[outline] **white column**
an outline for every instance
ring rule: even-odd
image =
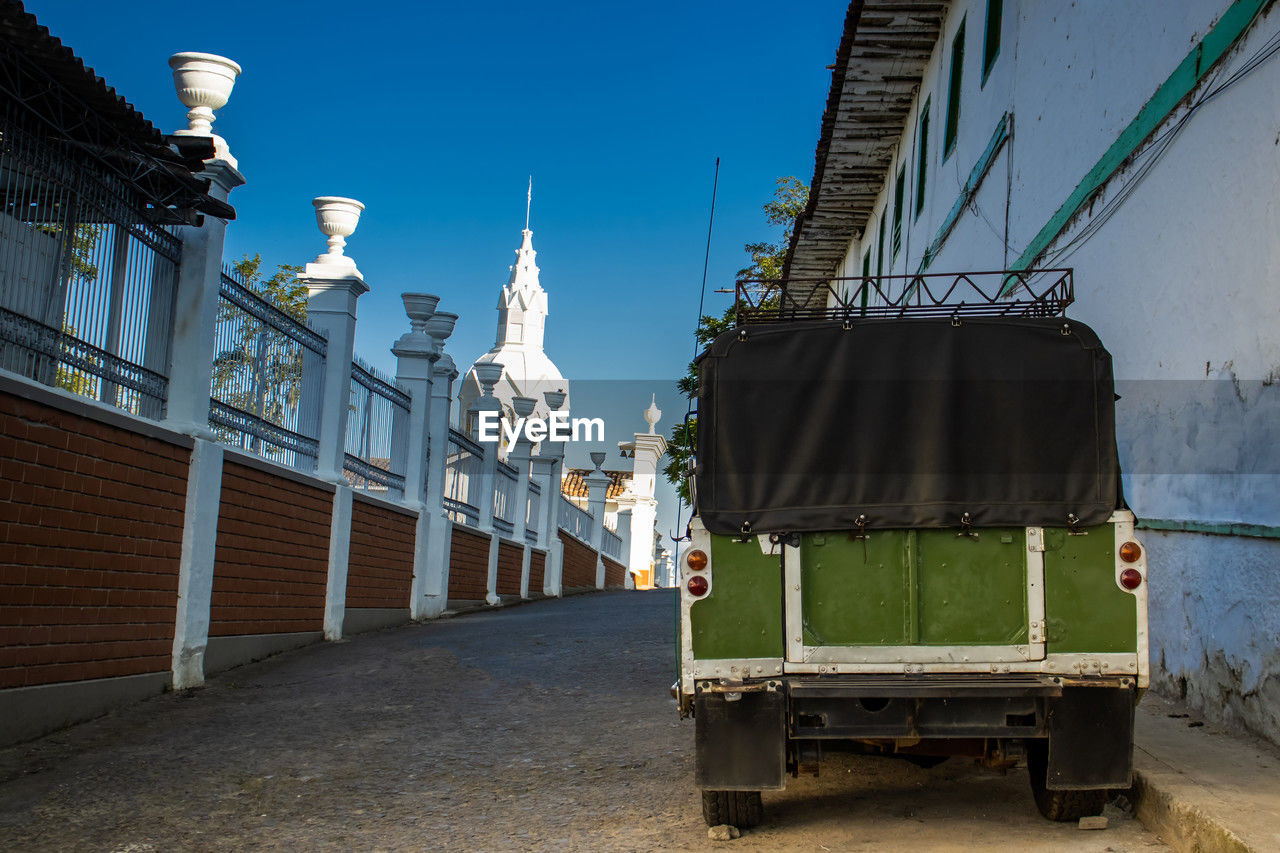
[[[604,452],[595,452],[589,455],[596,469],[583,479],[588,489],[588,511],[593,518],[589,544],[596,550],[596,589],[602,589],[605,584],[605,569],[603,561],[602,545],[605,528],[604,519],[607,490],[612,481],[610,477],[601,470],[605,457]]]
[[[222,447],[214,441],[208,424],[222,260],[227,221],[207,214],[202,225],[179,228],[182,252],[174,289],[171,335],[168,364],[156,365],[162,354],[154,348],[147,353],[148,366],[156,366],[170,377],[164,423],[172,429],[196,436],[190,457],[184,515],[171,667],[173,690],[184,690],[204,684],[204,653],[207,648],[224,455]],[[188,129],[177,131],[181,135],[212,138],[215,156],[205,162],[201,175],[210,181],[209,196],[225,202],[232,190],[246,182],[224,140],[211,134],[212,110],[224,106],[240,68],[232,61],[205,54],[200,62],[192,62],[190,54],[177,54],[170,60],[179,97],[188,108],[201,110]],[[155,311],[148,319],[148,343],[163,318]],[[194,75],[203,77],[199,88],[190,85]]]
[[[521,599],[527,599],[531,597],[529,588],[530,583],[532,552],[532,547],[527,541],[523,543],[522,552],[521,579],[520,592]],[[545,577],[545,561],[544,563],[544,579]]]
[[[428,552],[431,540],[431,516],[433,512],[428,493],[429,425],[432,397],[433,367],[441,356],[435,341],[427,331],[427,325],[434,315],[439,299],[434,295],[405,293],[401,297],[411,323],[411,331],[399,338],[391,350],[397,358],[397,382],[409,392],[412,401],[409,413],[400,417],[392,426],[402,431],[402,435],[393,440],[393,445],[402,447],[405,454],[404,464],[405,480],[404,502],[418,512],[415,528],[415,545],[410,600],[410,614],[413,619],[424,618],[425,612],[427,579],[430,571]],[[440,505],[437,501],[434,511],[438,514]]]
[[[516,541],[524,542],[527,528],[527,506],[529,494],[529,479],[530,464],[532,457],[532,443],[522,429],[515,442],[508,451],[508,462],[520,472],[513,498],[514,503],[513,520],[513,537]],[[521,397],[514,397],[512,401],[513,409],[518,418],[527,418],[532,414],[537,401],[533,398]]]
[[[297,279],[308,288],[308,322],[326,336],[328,342],[322,383],[316,472],[319,477],[338,483],[344,482],[343,468],[356,317],[356,302],[369,288],[353,261],[342,253],[345,237],[353,232],[363,205],[357,201],[335,197],[320,197],[313,201],[320,230],[329,237],[329,250],[307,265]]]
[[[654,497],[655,493],[658,462],[664,454],[667,446],[665,438],[656,432],[656,425],[662,414],[656,407],[656,402],[652,402],[643,414],[649,425],[649,433],[636,433],[634,439],[633,474],[631,488],[636,497],[631,520],[628,566],[629,574],[641,575],[648,571],[655,570],[653,554],[657,503]]]
[[[565,443],[548,439],[541,443],[536,463],[539,475],[545,478],[540,481],[542,504],[539,540],[546,553],[544,565],[544,595],[561,597],[563,593],[562,577],[563,567],[563,544],[558,536],[562,478]],[[560,391],[543,392],[549,412],[557,411],[564,405],[566,394]]]
[[[479,511],[478,527],[485,532],[493,532],[494,495],[496,471],[500,445],[501,429],[496,419],[502,416],[502,403],[493,396],[494,387],[502,375],[503,365],[495,362],[476,363],[474,369],[481,388],[481,395],[467,413],[474,415],[475,426],[471,438],[483,448],[484,454],[476,497]],[[495,441],[486,441],[482,437],[481,417],[485,412],[495,416],[490,432],[499,438]]]
[[[184,527],[181,547],[177,610],[172,655],[173,690],[180,690],[201,686],[204,682],[203,657],[208,639],[211,599],[223,463],[223,448],[217,443],[197,438],[192,449],[184,514]]]
[[[177,233],[182,242],[182,254],[174,293],[171,344],[167,369],[169,383],[165,425],[188,434],[211,436],[208,423],[220,281],[227,221],[205,214],[202,226],[182,226]],[[212,134],[213,111],[225,105],[241,68],[231,60],[208,54],[178,53],[169,60],[178,97],[188,110],[189,127],[176,131],[176,136],[205,137],[214,143],[214,157],[206,161],[199,176],[210,179],[209,196],[225,202],[233,189],[246,183],[224,139]]]
[[[522,558],[520,592],[521,598],[529,598],[528,592],[531,557],[531,549],[526,536],[528,528],[527,510],[532,476],[532,444],[523,428],[508,453],[508,461],[519,473],[513,498],[513,538],[522,547]],[[514,397],[512,401],[513,411],[519,419],[528,418],[533,412],[537,402],[534,398]]]
[[[501,431],[499,420],[502,414],[502,404],[493,395],[494,387],[501,377],[504,365],[494,362],[477,363],[474,368],[482,393],[469,410],[475,424],[472,437],[484,450],[475,496],[479,503],[478,528],[489,535],[489,547],[487,565],[486,600],[491,606],[501,603],[496,591],[498,552],[500,537],[493,524],[495,494],[497,483],[496,471],[500,447]],[[495,416],[487,433],[496,436],[497,440],[484,440],[486,430],[482,427],[481,418],[485,412]]]
[[[353,506],[353,490],[345,485],[337,485],[335,492],[331,517],[331,533],[329,551],[325,610],[323,626],[324,635],[327,640],[335,641],[342,638],[345,615],[345,597],[347,586]]]
[[[411,618],[422,619],[436,617],[446,609],[452,524],[444,510],[444,480],[449,447],[449,418],[453,382],[459,374],[451,357],[443,352],[444,342],[451,334],[458,315],[445,312],[436,312],[427,322],[426,331],[431,336],[438,359],[433,363],[428,414],[428,455],[426,496],[417,531],[414,570],[414,587],[411,597]]]
[[[636,588],[634,575],[630,569],[629,561],[630,547],[630,532],[634,506],[629,503],[627,508],[623,510],[621,500],[617,516],[617,533],[622,541],[622,562],[628,567],[624,574],[624,589],[632,590]]]
[[[178,230],[182,243],[182,254],[174,297],[172,337],[165,425],[177,431],[192,434],[207,434],[217,318],[219,305],[219,288],[227,221],[206,215],[202,226],[183,226]],[[223,161],[210,160],[200,174],[210,179],[210,195],[225,201],[231,191],[246,181],[236,169]]]
[[[405,478],[404,503],[418,509],[426,496],[427,426],[433,363],[439,359],[430,336],[426,331],[426,325],[439,301],[439,297],[427,294],[404,293],[401,298],[411,322],[411,330],[396,341],[390,350],[397,359],[396,381],[411,397],[411,408],[407,415],[399,417],[393,424],[393,447],[403,448]]]

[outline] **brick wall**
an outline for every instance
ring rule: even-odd
[[[497,593],[505,595],[520,595],[521,585],[523,554],[523,549],[515,545],[505,542],[500,542],[499,546],[497,570]]]
[[[559,536],[563,545],[563,564],[562,585],[563,589],[587,587],[595,588],[596,576],[596,552],[563,531],[559,531]]]
[[[626,568],[622,564],[604,555],[602,558],[605,570],[605,588],[623,588],[625,585]]]
[[[0,689],[170,670],[189,449],[0,392]]]
[[[546,557],[545,552],[537,550],[531,550],[529,592],[532,598],[543,594],[545,579],[545,565]]]
[[[346,606],[354,608],[408,608],[412,581],[416,517],[357,498],[353,502],[352,523],[346,596]]]
[[[483,600],[487,594],[488,557],[490,540],[488,536],[469,531],[454,524],[451,540],[448,593],[450,599]]]
[[[333,498],[332,492],[229,460],[224,463],[212,595],[210,636],[225,636],[322,630],[327,577],[328,548]]]

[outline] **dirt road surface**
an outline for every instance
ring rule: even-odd
[[[1091,832],[1042,820],[1035,811],[1024,771],[996,774],[957,758],[928,771],[903,762],[846,757],[824,764],[822,777],[793,780],[785,791],[765,793],[765,823],[734,841],[709,841],[692,780],[693,722],[678,720],[668,690],[674,673],[672,592],[660,591],[585,595],[399,628],[295,651],[225,673],[190,695],[167,694],[38,741],[0,751],[0,850],[153,851],[192,850],[487,850],[610,851],[727,849],[784,851],[989,850],[1149,851],[1166,849],[1134,820],[1109,808],[1110,829]]]

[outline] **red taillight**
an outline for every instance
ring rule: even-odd
[[[701,550],[690,550],[686,557],[686,563],[691,570],[698,571],[705,569],[708,563],[708,556]]]
[[[695,576],[690,578],[687,584],[687,588],[690,593],[695,596],[702,596],[706,594],[709,588],[709,584],[706,578],[702,576]]]
[[[1122,571],[1120,575],[1120,583],[1125,589],[1132,590],[1136,589],[1142,582],[1143,578],[1141,573],[1137,569],[1129,568]]]
[[[1142,550],[1140,545],[1134,541],[1127,541],[1120,546],[1118,553],[1121,560],[1128,563],[1138,562],[1142,555]]]

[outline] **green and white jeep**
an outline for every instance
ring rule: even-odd
[[[1061,315],[1067,300],[1027,295],[999,313],[974,305],[938,315],[905,310],[865,279],[880,297],[811,312],[787,311],[786,293],[711,344],[701,358],[695,514],[680,562],[678,706],[696,720],[697,776],[707,822],[751,826],[761,819],[761,790],[777,789],[832,747],[929,763],[966,755],[997,768],[1026,762],[1038,808],[1049,819],[1068,820],[1099,812],[1109,790],[1131,785],[1134,705],[1148,682],[1146,556],[1120,492],[1110,357],[1090,329]]]

